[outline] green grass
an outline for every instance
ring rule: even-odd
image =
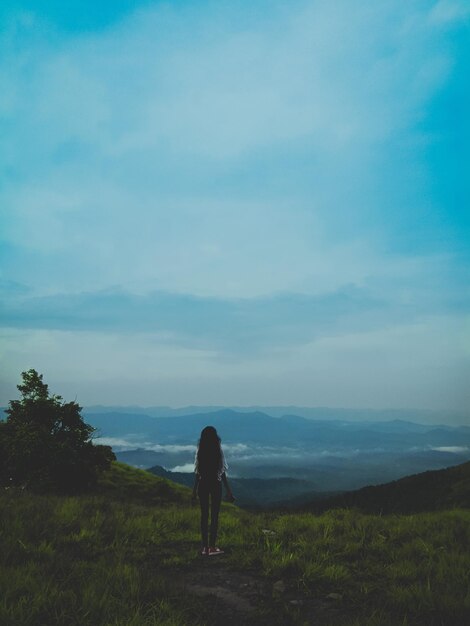
[[[467,624],[470,616],[470,513],[466,511],[454,511],[406,516],[385,517],[366,515],[354,511],[340,510],[326,513],[318,517],[307,515],[287,515],[272,520],[270,527],[276,534],[265,537],[262,561],[263,570],[269,575],[288,578],[307,594],[325,595],[329,593],[339,593],[352,612],[361,612],[365,606],[370,615],[379,610],[387,619],[397,619],[396,623],[429,624]]]
[[[213,619],[199,598],[179,595],[177,581],[193,564],[199,544],[199,511],[190,505],[190,490],[121,464],[114,464],[93,495],[66,497],[37,495],[7,490],[0,497],[0,622],[3,626],[102,625],[158,625],[211,624]],[[331,594],[339,594],[327,623],[342,626],[392,625],[455,626],[470,623],[470,510],[457,510],[402,516],[373,516],[349,510],[334,510],[319,516],[308,514],[250,514],[231,505],[222,505],[219,542],[231,550],[224,559],[226,567],[259,573],[271,581],[283,580],[291,594],[308,602],[323,601]],[[309,623],[302,610],[290,607],[281,597],[271,601],[273,611],[283,623],[302,624]]]

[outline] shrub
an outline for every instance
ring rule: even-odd
[[[23,382],[18,388],[22,396],[20,400],[11,401],[7,410],[7,421],[0,424],[0,485],[24,487],[40,491],[76,492],[89,488],[95,483],[100,472],[108,468],[115,457],[110,447],[94,445],[91,438],[95,428],[85,423],[80,413],[82,408],[75,402],[63,402],[61,396],[49,394],[48,387],[43,381],[43,377],[33,369],[22,373]]]

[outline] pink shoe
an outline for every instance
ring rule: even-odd
[[[224,552],[224,551],[217,547],[209,547],[208,550],[208,555],[211,556],[221,554],[225,553]]]

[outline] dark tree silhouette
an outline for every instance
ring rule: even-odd
[[[48,385],[43,382],[43,376],[33,369],[22,373],[22,383],[18,387],[22,397],[9,403],[6,422],[0,423],[0,480],[3,485],[23,486],[34,490],[67,492],[80,491],[91,487],[95,482],[100,472],[107,468],[115,457],[109,446],[94,445],[91,438],[95,429],[84,422],[80,413],[82,408],[75,402],[63,402],[61,396],[49,394]]]

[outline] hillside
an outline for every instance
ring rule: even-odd
[[[302,507],[312,511],[319,512],[334,508],[346,508],[355,507],[369,513],[410,513],[443,510],[455,508],[470,508],[470,462],[442,470],[429,471],[403,478],[386,484],[366,487],[319,501],[314,501],[309,505]]]
[[[253,514],[223,503],[220,521],[219,544],[227,551],[223,557],[199,558],[199,512],[190,505],[190,490],[143,471],[115,463],[106,473],[94,494],[70,497],[36,495],[20,490],[5,490],[0,495],[0,586],[1,590],[0,619],[1,626],[63,626],[68,623],[83,626],[121,626],[260,625],[385,626],[463,626],[469,622],[470,512],[465,510],[443,511],[407,516],[374,516],[346,510],[331,511],[319,516],[308,513],[281,515],[274,513]]]

